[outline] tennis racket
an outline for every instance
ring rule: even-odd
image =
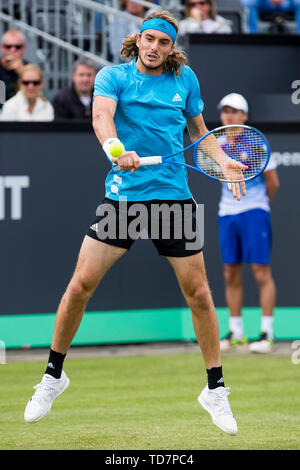
[[[184,149],[176,153],[164,156],[149,156],[140,158],[140,165],[174,164],[184,166],[199,172],[215,180],[230,183],[238,183],[252,179],[258,176],[263,172],[267,165],[270,157],[270,148],[267,140],[263,134],[257,129],[244,125],[229,125],[217,128],[207,133],[195,142]],[[195,167],[173,158],[185,152],[190,149],[193,149],[193,157]]]

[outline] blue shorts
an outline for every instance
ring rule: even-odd
[[[220,245],[223,264],[237,264],[241,263],[260,264],[270,264],[270,257],[272,241],[272,233],[270,213],[261,209],[254,209],[235,215],[222,216],[218,217]]]

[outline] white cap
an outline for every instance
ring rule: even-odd
[[[246,113],[248,113],[248,104],[246,100],[242,95],[235,93],[231,93],[223,97],[218,106],[219,110],[220,109],[225,106],[228,106],[234,108],[232,109],[240,110]]]

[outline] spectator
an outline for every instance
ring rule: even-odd
[[[92,99],[95,77],[99,69],[98,65],[90,59],[84,57],[77,61],[74,65],[72,77],[73,82],[72,86],[58,92],[53,101],[55,116],[55,120],[66,119],[77,119],[81,120],[90,119],[92,114]]]
[[[179,22],[179,35],[183,38],[186,34],[193,33],[204,33],[209,34],[218,33],[220,34],[232,32],[231,23],[230,21],[217,14],[216,7],[214,0],[186,0],[185,7],[185,18]]]
[[[271,158],[263,174],[252,180],[246,182],[247,196],[239,201],[231,201],[232,196],[226,184],[222,184],[222,194],[219,206],[219,230],[222,259],[224,266],[224,272],[226,300],[230,313],[229,325],[230,329],[228,336],[221,341],[221,350],[227,350],[233,346],[248,343],[244,336],[243,321],[241,314],[243,299],[242,270],[244,262],[250,264],[259,292],[260,305],[262,312],[260,329],[261,333],[259,340],[249,344],[249,351],[259,353],[266,353],[271,352],[274,338],[273,331],[273,313],[276,295],[276,289],[270,265],[270,259],[272,235],[270,212],[270,205],[279,187],[279,181],[276,169],[276,162]],[[244,125],[248,118],[248,103],[242,95],[231,93],[221,100],[219,106],[222,125]],[[230,152],[230,145],[236,145],[225,140],[221,145],[224,151]]]
[[[13,97],[17,93],[19,77],[21,71],[25,63],[23,57],[26,49],[25,38],[22,32],[16,29],[12,29],[5,32],[2,38],[0,47],[1,49],[2,56],[0,60],[0,80],[6,84],[6,98],[7,100]]]
[[[114,15],[111,15],[109,19],[109,49],[112,59],[114,63],[119,63],[124,61],[121,56],[120,51],[122,48],[122,42],[124,37],[131,34],[137,34],[140,30],[140,26],[142,22],[139,24],[135,22],[130,19],[130,15],[143,19],[146,13],[149,14],[150,10],[132,0],[121,0],[120,5],[121,10],[124,10],[128,15],[128,20]],[[149,0],[150,2],[153,0]]]
[[[297,24],[297,32],[300,33],[300,0],[241,0],[242,5],[248,10],[248,28],[250,33],[257,33],[258,31],[259,17],[260,13],[268,13],[276,15],[277,14],[279,15],[283,13],[295,13]],[[280,27],[276,30],[280,33]],[[284,27],[283,29],[281,25],[282,31],[284,31]]]
[[[39,66],[35,64],[27,64],[21,70],[18,84],[20,89],[12,98],[5,102],[2,109],[1,120],[6,121],[52,121],[54,117],[54,113],[51,103],[43,96],[42,91],[44,83],[44,80],[42,72]]]

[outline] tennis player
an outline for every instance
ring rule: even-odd
[[[233,200],[225,184],[222,185],[222,193],[219,205],[219,231],[221,252],[224,265],[225,293],[227,304],[230,312],[229,325],[229,333],[221,342],[221,350],[226,351],[236,346],[247,344],[247,339],[244,333],[242,314],[243,294],[242,273],[243,263],[251,264],[252,271],[259,290],[260,305],[262,310],[261,333],[258,340],[249,344],[250,351],[258,353],[267,353],[271,351],[274,343],[273,324],[273,314],[275,303],[276,289],[270,265],[271,242],[272,234],[270,211],[270,205],[279,187],[279,181],[276,169],[276,163],[272,157],[262,175],[246,183],[247,191],[247,197],[238,202]],[[223,97],[219,104],[221,123],[225,125],[235,125],[245,124],[248,118],[248,103],[242,95],[236,93],[232,93]],[[226,153],[230,154],[230,145],[226,141],[221,144]]]
[[[104,68],[98,73],[95,81],[93,115],[93,128],[109,160],[116,164],[107,175],[105,199],[98,208],[98,215],[84,238],[75,272],[59,305],[47,369],[40,384],[25,409],[25,422],[37,422],[50,411],[53,400],[69,386],[69,379],[62,369],[64,360],[73,338],[80,324],[86,304],[106,272],[130,248],[134,241],[133,237],[118,238],[114,236],[104,237],[99,229],[104,211],[108,206],[115,210],[117,224],[121,224],[120,202],[126,200],[129,209],[135,202],[142,202],[149,210],[151,224],[151,207],[154,203],[162,202],[170,206],[175,202],[181,205],[191,205],[192,225],[196,226],[196,204],[188,187],[186,169],[172,165],[158,165],[154,167],[139,167],[140,156],[169,154],[181,150],[183,146],[183,132],[187,124],[191,140],[195,141],[207,131],[202,115],[203,103],[197,78],[191,69],[187,66],[184,54],[175,48],[175,44],[178,27],[175,19],[167,11],[149,14],[143,22],[140,33],[124,38],[121,54],[132,61],[128,63]],[[225,387],[221,364],[218,322],[206,275],[203,258],[202,247],[193,247],[188,249],[185,236],[180,239],[162,236],[153,241],[160,255],[167,257],[174,270],[184,296],[191,310],[196,336],[201,348],[207,371],[208,383],[198,398],[199,403],[210,413],[214,423],[224,431],[233,435],[237,433],[237,425],[228,401],[229,388]],[[110,143],[121,140],[126,150],[116,161],[110,154]],[[244,184],[232,183],[230,187],[234,197],[239,198],[245,193]],[[171,217],[170,230],[174,236],[175,222]],[[234,162],[235,170],[245,167],[238,162]]]

